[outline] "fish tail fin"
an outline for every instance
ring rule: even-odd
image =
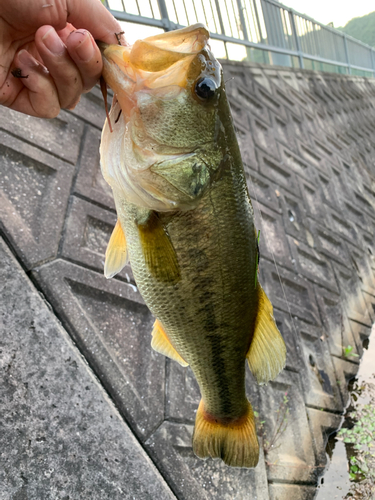
[[[205,411],[203,400],[201,400],[197,411],[196,420],[193,438],[193,450],[196,455],[201,458],[220,458],[228,465],[234,467],[244,467],[251,468],[257,465],[259,457],[259,446],[256,431],[254,415],[250,402],[244,416],[237,419],[233,419],[226,421],[216,418]]]

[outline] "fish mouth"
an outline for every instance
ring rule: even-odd
[[[208,48],[209,32],[203,24],[197,24],[179,30],[163,33],[137,41],[131,46],[109,45],[102,42],[97,42],[102,54],[103,62],[103,78],[116,95],[123,112],[128,116],[135,103],[133,95],[140,91],[151,91],[155,94],[159,92],[161,98],[166,99],[175,97],[181,90],[186,88],[202,74],[209,71],[211,78],[216,79],[218,88],[220,84],[220,71],[215,64],[209,64],[208,60],[214,60],[213,56],[208,54]]]

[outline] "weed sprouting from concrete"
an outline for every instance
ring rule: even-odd
[[[356,357],[360,356],[358,354],[353,352],[353,346],[349,345],[348,346],[343,348],[343,356],[347,358],[352,357]]]
[[[366,394],[370,394],[370,402],[365,404],[356,404],[348,416],[348,427],[341,428],[337,435],[337,439],[342,441],[347,444],[349,455],[349,474],[351,482],[353,483],[349,493],[345,498],[349,500],[364,499],[372,499],[375,494],[375,384],[371,383],[362,383],[361,386],[354,387],[354,392],[361,395]]]
[[[275,449],[280,445],[276,445],[284,433],[286,429],[288,424],[289,410],[288,403],[289,401],[287,392],[285,392],[277,410],[276,411],[276,420],[273,433],[269,436],[267,433],[265,426],[266,420],[261,420],[258,412],[254,410],[255,419],[256,417],[257,428],[260,435],[262,437],[263,443],[264,454],[267,455],[271,450]]]

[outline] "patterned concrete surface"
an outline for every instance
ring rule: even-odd
[[[0,411],[1,419],[0,423],[1,435],[0,499],[86,499],[100,500],[104,498],[162,500],[175,498],[171,491],[116,409],[63,328],[48,306],[39,295],[1,238],[0,240],[0,283],[1,295],[0,314],[1,320],[0,331],[3,375],[1,386]]]
[[[261,237],[261,281],[274,304],[276,320],[288,346],[287,367],[275,382],[258,388],[248,373],[247,392],[259,414],[259,433],[265,451],[256,470],[231,470],[217,461],[196,459],[191,450],[191,434],[200,393],[191,372],[151,350],[150,336],[153,320],[137,290],[130,267],[108,282],[103,276],[104,251],[116,219],[111,193],[100,174],[98,149],[104,114],[98,89],[85,96],[74,112],[63,111],[56,120],[42,121],[0,108],[1,193],[0,197],[1,234],[23,268],[14,292],[42,293],[63,325],[55,330],[56,342],[68,342],[65,331],[88,363],[79,365],[88,377],[97,376],[96,392],[105,391],[109,398],[94,413],[99,433],[70,460],[63,473],[77,477],[88,491],[94,488],[94,477],[79,472],[105,433],[108,412],[116,412],[115,441],[124,464],[123,477],[114,469],[113,487],[125,488],[128,495],[117,497],[144,499],[152,481],[161,498],[239,500],[298,500],[314,498],[318,477],[325,467],[325,445],[328,434],[338,427],[347,398],[347,381],[357,372],[359,357],[344,356],[344,349],[351,345],[353,354],[361,354],[375,316],[375,81],[362,78],[225,62],[225,78]],[[9,464],[4,468],[8,499],[69,498],[56,492],[52,478],[42,478],[43,494],[37,493],[33,467],[21,469],[12,453],[12,440],[5,437],[0,445]],[[2,370],[24,384],[25,372],[10,373],[8,358],[30,348],[21,343],[3,347]],[[60,387],[66,401],[80,394],[87,406],[95,405],[93,394],[80,390],[82,383],[76,378],[77,387]],[[134,476],[134,463],[120,446],[135,446],[139,457],[149,468],[149,474]],[[37,384],[29,412],[36,411],[38,401],[48,406],[50,399]],[[32,362],[41,369],[50,362],[35,344]],[[36,446],[35,420],[25,422],[32,448]],[[74,443],[74,424],[66,429],[66,454]],[[39,429],[50,428],[55,413],[44,411],[45,424],[38,422]],[[53,455],[56,444],[48,439],[39,456]],[[16,413],[19,402],[10,399],[5,411]],[[78,418],[75,409],[65,406],[65,418]],[[287,406],[288,410],[282,432],[276,430]],[[26,441],[19,440],[19,453],[28,454]],[[21,298],[25,316],[31,319],[28,302]],[[70,487],[69,499],[86,498]],[[60,364],[61,378],[68,376],[69,366]],[[102,464],[97,458],[92,470],[101,470]],[[104,491],[98,498],[118,498]],[[145,490],[130,489],[136,481]],[[30,471],[34,484],[24,479]],[[12,418],[7,417],[7,425],[12,427]],[[9,480],[17,472],[17,482]],[[167,493],[166,482],[174,494]]]

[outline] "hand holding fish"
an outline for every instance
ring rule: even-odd
[[[116,43],[115,33],[121,32],[120,25],[99,0],[28,0],[2,0],[0,4],[0,104],[10,108],[33,116],[49,118],[56,117],[61,108],[74,108],[83,92],[87,92],[95,85],[102,71],[102,59],[94,38],[109,43]]]

